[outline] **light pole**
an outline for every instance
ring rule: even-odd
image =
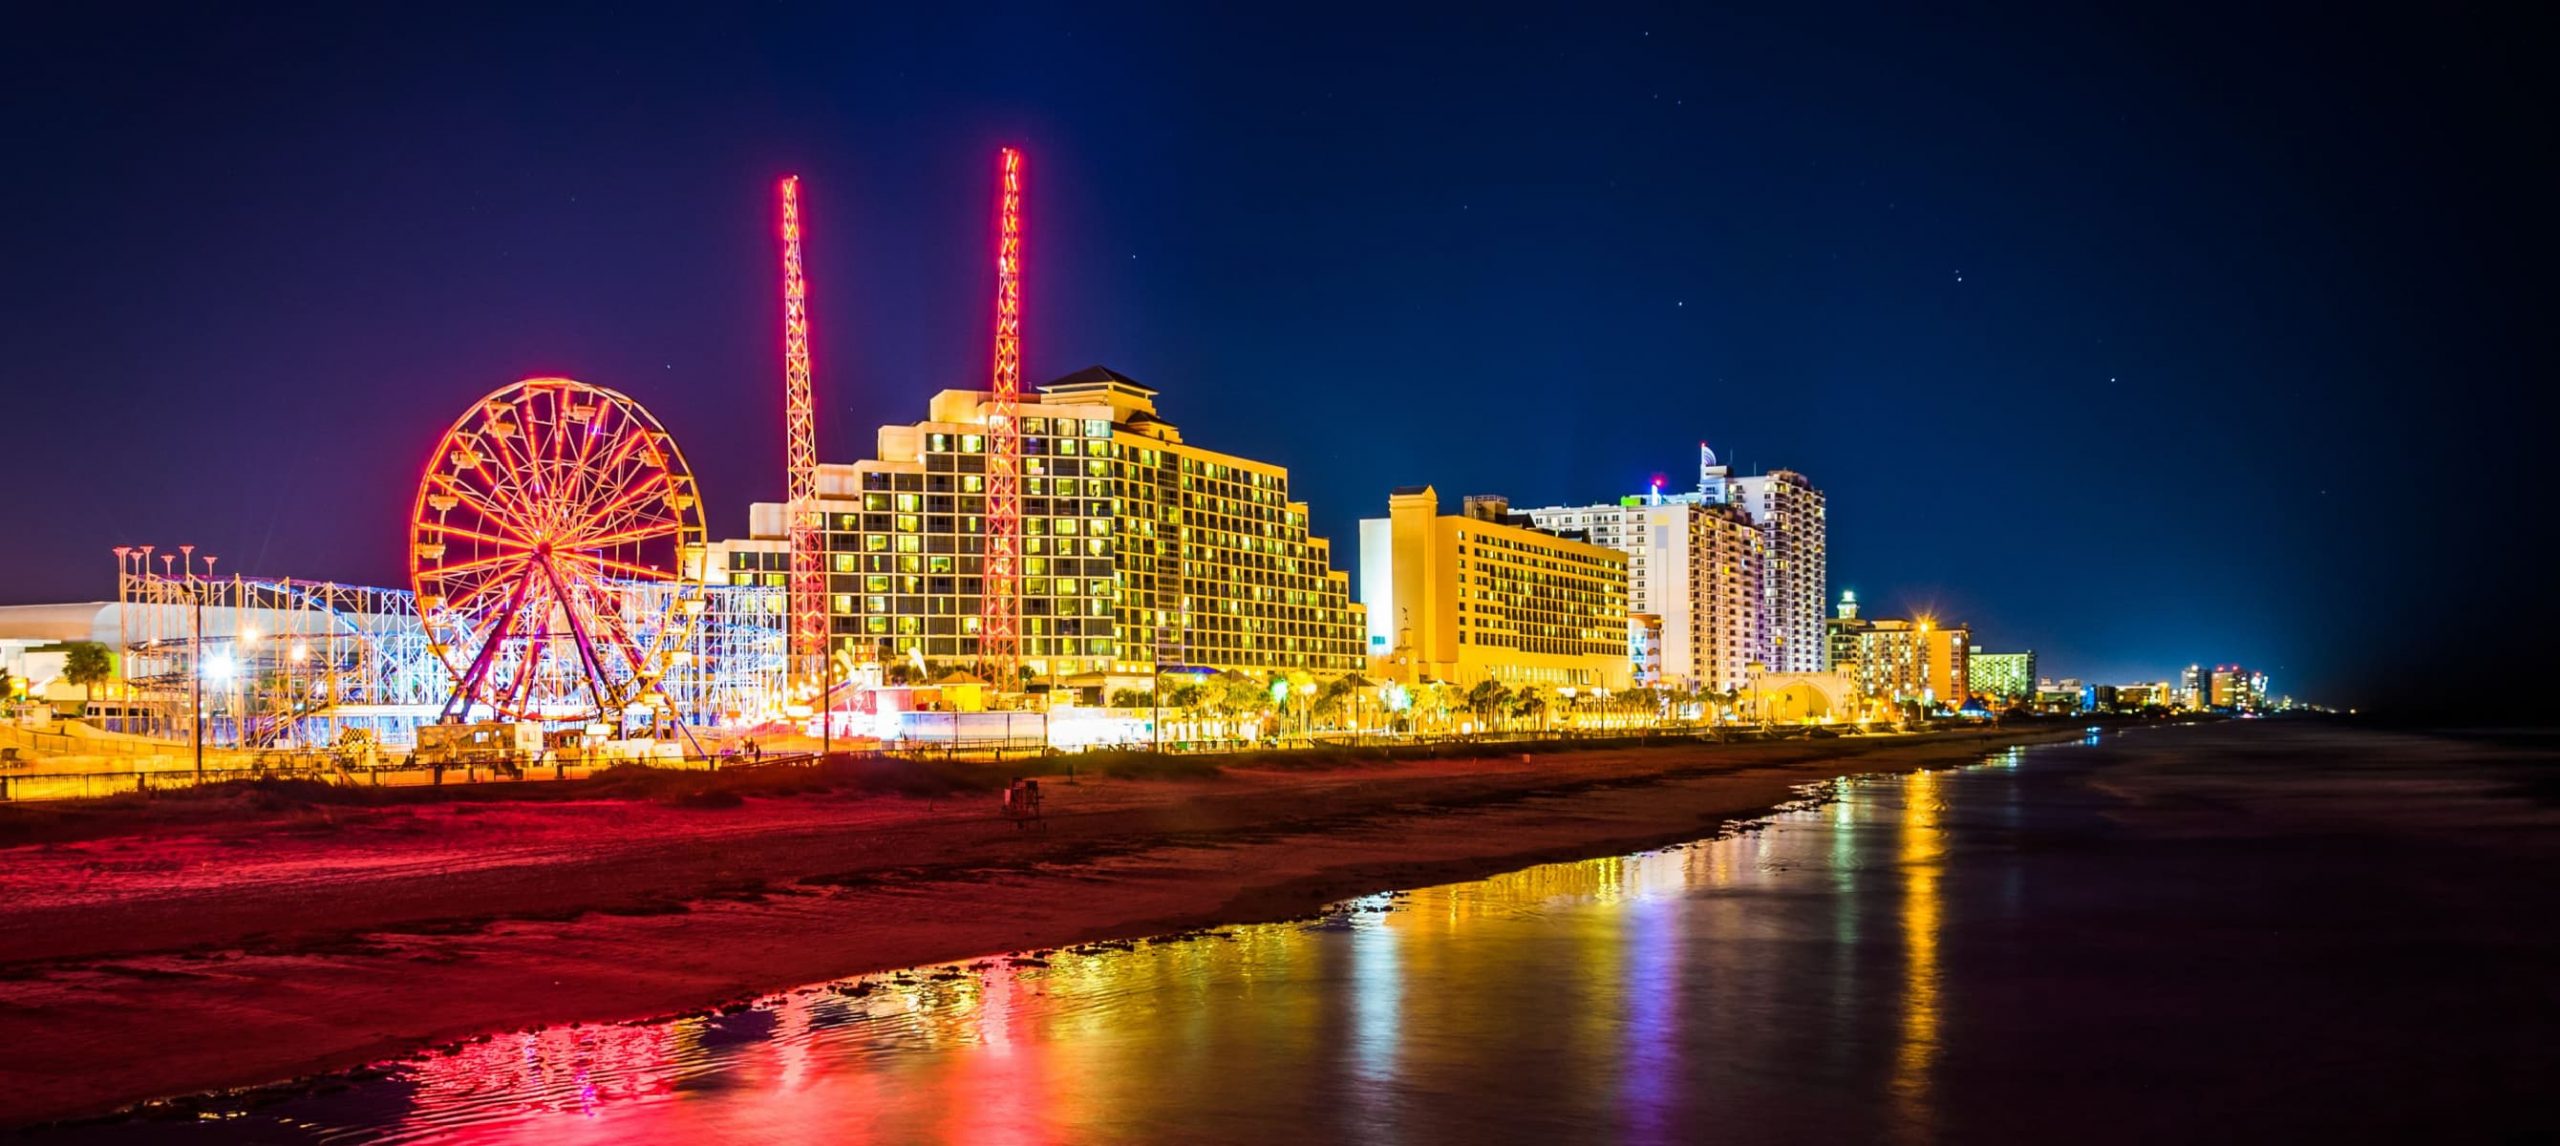
[[[203,594],[191,587],[190,598],[192,618],[191,691],[191,722],[195,784],[201,786],[204,780],[203,743],[203,726],[204,715],[202,687],[204,669],[203,652]]]

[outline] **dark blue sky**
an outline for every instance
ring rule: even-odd
[[[705,485],[718,534],[782,488],[772,178],[805,176],[823,457],[867,456],[877,423],[918,418],[933,388],[984,384],[990,314],[989,181],[996,146],[1028,148],[1027,374],[1043,379],[1101,361],[1163,390],[1162,411],[1196,442],[1286,464],[1347,566],[1355,521],[1405,482],[1542,503],[1630,492],[1655,471],[1685,479],[1703,437],[1745,469],[1798,468],[1830,494],[1834,580],[1885,612],[1931,606],[1997,649],[2036,647],[2049,674],[2157,678],[2196,658],[2264,665],[2286,690],[2370,704],[2405,686],[2453,692],[2461,669],[2526,665],[2505,614],[2532,585],[2521,560],[2553,532],[2522,500],[2529,384],[2546,378],[2550,116],[2525,29],[2465,10],[2233,9],[1781,5],[1759,12],[1468,3],[1446,11],[1178,4],[1100,14],[994,4],[863,9],[762,5],[389,15],[344,4],[297,15],[33,14],[10,34],[0,190],[1,602],[95,598],[111,592],[112,544],[194,542],[246,571],[398,584],[411,482],[436,434],[471,398],[528,373],[561,373],[631,392],[670,425]]]

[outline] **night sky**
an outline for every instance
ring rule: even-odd
[[[1886,615],[1921,608],[1970,623],[1988,649],[2036,648],[2048,675],[2157,680],[2195,659],[2247,662],[2293,694],[2366,705],[2515,696],[2474,673],[2522,670],[2538,584],[2520,556],[2553,540],[2523,474],[2546,432],[2526,389],[2548,382],[2552,105],[2524,27],[2449,6],[2341,10],[1782,5],[1764,14],[1467,3],[1437,16],[1357,6],[1175,4],[1103,15],[994,4],[849,9],[742,3],[660,14],[632,4],[550,16],[339,5],[296,15],[14,14],[1,42],[0,603],[109,596],[114,544],[192,542],[246,572],[403,585],[403,521],[426,450],[470,400],[520,376],[556,372],[629,392],[670,426],[705,486],[715,536],[743,532],[746,504],[783,490],[773,179],[805,177],[822,458],[869,457],[875,425],[920,418],[930,391],[986,384],[992,303],[991,178],[998,145],[1028,149],[1027,383],[1099,361],[1162,390],[1160,411],[1197,444],[1285,464],[1348,568],[1357,520],[1406,482],[1543,504],[1688,484],[1701,438],[1744,471],[1797,468],[1830,496],[1833,581]]]

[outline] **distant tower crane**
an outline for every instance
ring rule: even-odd
[[[1001,149],[998,205],[997,314],[992,394],[987,412],[988,426],[985,528],[987,537],[982,580],[981,663],[992,684],[1007,692],[1019,687],[1019,564],[1022,542],[1020,483],[1022,445],[1018,415],[1021,356],[1021,224],[1022,154],[1014,148]]]
[[[797,681],[814,688],[823,677],[827,652],[824,555],[821,546],[809,339],[797,176],[781,179],[781,230],[783,246],[784,344],[786,395],[787,518],[789,566],[787,605],[790,622],[789,651],[792,671]]]

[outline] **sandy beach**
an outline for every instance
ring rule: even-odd
[[[1337,898],[1704,836],[1787,801],[1799,786],[1841,775],[1956,765],[2006,745],[2077,737],[2075,728],[1884,739],[1634,748],[1352,765],[1318,770],[1231,768],[1208,778],[1047,780],[1047,827],[1019,831],[983,792],[939,798],[824,791],[699,807],[666,801],[441,802],[281,811],[0,847],[0,1124],[101,1113],[133,1102],[350,1067],[488,1033],[569,1021],[614,1022],[689,1011],[831,978],[991,954],[1299,915]]]

